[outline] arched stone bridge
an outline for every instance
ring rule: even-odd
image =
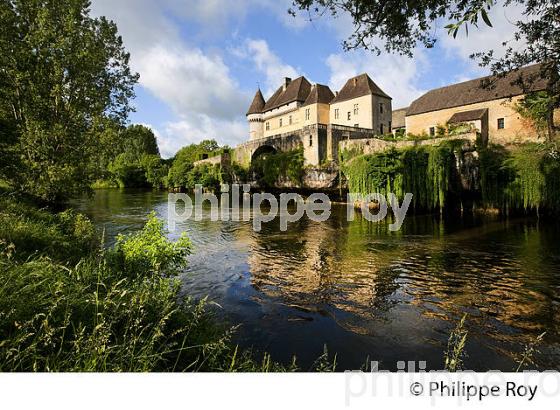
[[[302,133],[300,130],[295,132],[289,133],[248,141],[239,145],[235,148],[232,156],[234,161],[244,166],[249,166],[253,159],[263,154],[273,152],[284,152],[297,149],[304,146]]]
[[[352,127],[348,127],[336,125],[314,124],[291,132],[248,141],[237,146],[232,153],[232,157],[233,161],[243,166],[249,166],[252,160],[261,154],[269,152],[284,152],[300,148],[303,148],[303,152],[306,165],[311,165],[316,166],[326,160],[335,161],[338,159],[338,146],[340,141],[351,139],[370,138],[374,137],[372,130]]]

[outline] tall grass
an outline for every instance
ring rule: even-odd
[[[71,212],[55,214],[0,197],[0,371],[283,371],[296,369],[295,362],[286,367],[276,363],[267,355],[259,362],[250,351],[242,351],[231,343],[232,329],[218,324],[206,308],[207,302],[180,297],[180,285],[175,276],[185,265],[191,244],[186,237],[174,243],[168,240],[162,223],[152,214],[144,229],[130,236],[120,236],[114,248],[106,249],[98,245],[92,224],[84,217]]]

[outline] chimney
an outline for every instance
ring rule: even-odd
[[[335,91],[335,96],[336,98],[339,94],[339,91]]]
[[[284,80],[283,90],[285,91],[288,86],[291,82],[292,81],[291,78],[287,77],[285,77]]]

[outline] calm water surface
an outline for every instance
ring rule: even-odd
[[[338,353],[339,370],[360,368],[367,359],[380,361],[380,368],[394,370],[399,360],[427,361],[428,369],[441,369],[449,333],[464,313],[468,313],[467,369],[476,370],[496,369],[511,372],[525,346],[543,332],[548,332],[535,358],[534,369],[560,369],[560,225],[555,221],[472,217],[408,216],[400,232],[389,232],[386,223],[371,223],[358,216],[355,221],[346,222],[346,207],[334,205],[329,222],[317,223],[304,218],[281,233],[278,220],[264,225],[261,232],[254,232],[249,222],[210,222],[208,210],[202,222],[191,221],[179,226],[190,236],[195,248],[182,279],[185,293],[199,298],[207,296],[221,306],[217,313],[230,323],[241,325],[234,342],[261,351],[269,351],[275,360],[288,362],[295,353],[302,368],[309,368],[327,345],[330,352]],[[75,204],[104,229],[109,242],[118,234],[140,229],[152,209],[162,218],[167,218],[167,192],[100,190],[93,199],[85,199]]]

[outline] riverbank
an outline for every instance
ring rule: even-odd
[[[285,367],[273,362],[267,354],[257,362],[250,351],[238,349],[230,340],[235,329],[220,325],[206,309],[206,300],[196,301],[179,295],[180,285],[175,276],[185,265],[191,246],[186,236],[173,243],[166,238],[162,223],[152,215],[143,229],[135,234],[119,237],[115,246],[108,248],[103,247],[93,225],[86,217],[71,210],[56,212],[36,207],[32,202],[12,196],[5,191],[0,193],[0,265],[4,284],[0,289],[0,335],[0,371],[285,371],[295,369],[295,365]]]

